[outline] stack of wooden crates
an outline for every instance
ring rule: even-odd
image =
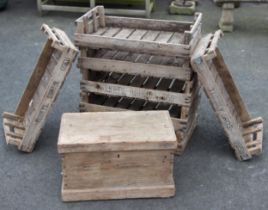
[[[186,22],[115,17],[106,16],[103,7],[100,6],[95,8],[76,20],[75,44],[80,50],[80,56],[78,62],[78,66],[81,70],[82,77],[81,84],[81,92],[80,111],[83,112],[133,110],[137,111],[142,110],[168,110],[172,118],[178,141],[177,154],[182,153],[196,126],[198,116],[197,111],[200,97],[199,90],[200,89],[196,74],[192,70],[190,64],[190,58],[192,53],[201,37],[201,26],[202,14],[196,14],[193,22]]]

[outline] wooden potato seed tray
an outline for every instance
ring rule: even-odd
[[[64,32],[56,28],[50,29],[47,25],[43,24],[41,30],[49,37],[45,45],[30,79],[21,99],[14,114],[5,112],[3,114],[3,123],[5,136],[7,144],[16,145],[20,151],[30,152],[32,151],[37,140],[44,125],[49,112],[58,94],[60,89],[64,82],[66,77],[70,70],[73,62],[78,52],[78,51]]]
[[[76,21],[76,26],[75,43],[79,48],[81,52],[78,62],[78,66],[81,70],[82,75],[81,86],[81,96],[80,111],[91,111],[150,110],[168,110],[172,117],[178,139],[178,153],[182,153],[197,123],[197,109],[199,102],[199,86],[196,74],[192,70],[190,66],[190,56],[201,37],[201,24],[202,14],[196,14],[194,22],[185,22],[131,18],[127,18],[106,16],[103,7],[99,6],[91,10]]]
[[[240,160],[246,160],[252,158],[253,155],[259,155],[262,151],[263,129],[263,121],[261,117],[252,119],[249,114],[229,71],[217,46],[218,41],[221,35],[221,31],[218,31],[214,34],[209,34],[200,41],[192,59],[192,66],[197,73],[211,104],[223,127],[232,147],[235,151],[236,156]]]

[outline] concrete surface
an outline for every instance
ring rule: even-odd
[[[236,160],[224,134],[204,94],[201,103],[199,125],[184,155],[176,158],[174,173],[177,191],[176,196],[168,199],[141,199],[67,203],[62,203],[60,198],[61,180],[60,160],[56,148],[57,139],[61,114],[65,112],[78,112],[80,72],[74,67],[69,76],[43,131],[35,150],[32,154],[26,154],[19,152],[13,147],[5,144],[2,128],[0,131],[0,210],[18,210],[43,209],[49,210],[74,209],[107,209],[111,210],[130,209],[141,209],[145,210],[154,209],[206,209],[268,209],[268,159],[266,139],[264,139],[264,151],[263,155],[246,162],[240,162]],[[73,37],[74,27],[73,21],[81,14],[51,13],[43,17],[38,17],[35,0],[10,0],[8,10],[0,12],[0,112],[7,111],[13,112],[31,73],[45,38],[39,30],[43,21],[52,26],[60,27]],[[220,43],[220,47],[241,92],[243,98],[253,116],[263,116],[264,120],[268,120],[267,106],[268,102],[267,90],[268,86],[268,61],[267,57],[268,49],[268,20],[267,5],[244,5],[235,12],[235,31],[231,34],[226,34]],[[210,32],[216,30],[221,10],[208,0],[199,1],[198,10],[204,13],[204,32]],[[175,19],[181,19],[181,16],[169,16],[167,13],[169,1],[158,1],[156,11],[153,15],[154,18]]]

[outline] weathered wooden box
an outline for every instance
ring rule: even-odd
[[[173,177],[173,162],[174,154],[177,144],[174,130],[168,111],[149,111],[135,112],[127,111],[123,112],[67,113],[63,115],[60,130],[58,144],[58,151],[62,158],[62,200],[68,201],[133,198],[164,197],[169,197],[175,195],[175,189]]]
[[[177,153],[182,153],[196,126],[197,122],[197,110],[199,102],[199,85],[197,80],[197,76],[193,72],[190,65],[190,57],[201,36],[201,24],[202,14],[197,14],[194,22],[185,22],[118,17],[104,16],[104,7],[97,7],[84,15],[76,21],[77,27],[75,37],[75,43],[79,48],[81,53],[78,62],[78,66],[81,70],[82,75],[81,88],[81,95],[80,112],[94,111],[145,110],[168,110],[172,118],[178,139],[178,146]]]
[[[68,38],[64,31],[56,28],[49,28],[47,25],[43,24],[41,29],[48,37],[41,54],[25,90],[17,106],[15,113],[3,112],[3,127],[7,144],[16,145],[20,151],[31,152],[34,148],[49,113],[69,72],[76,57],[78,51]]]

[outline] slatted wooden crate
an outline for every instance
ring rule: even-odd
[[[107,199],[138,198],[161,197],[167,197],[174,196],[175,192],[175,188],[173,176],[173,168],[174,154],[176,147],[176,137],[170,117],[167,111],[150,111],[134,112],[128,111],[118,114],[118,112],[94,113],[66,113],[62,117],[58,143],[58,151],[62,158],[62,200],[67,201],[94,200]]]
[[[227,136],[228,136],[230,143],[234,150],[236,155],[239,160],[246,160],[252,158],[253,155],[259,155],[262,151],[263,129],[263,121],[261,117],[253,119],[250,116],[237,88],[218,48],[216,47],[222,31],[218,31],[214,34],[209,34],[200,41],[196,50],[192,58],[192,65],[196,72],[198,73],[200,82],[201,82],[213,108],[223,127]]]
[[[185,22],[141,19],[135,18],[126,18],[105,16],[103,7],[95,7],[76,21],[75,45],[79,47],[81,53],[79,58],[78,65],[81,70],[82,75],[81,88],[81,100],[80,107],[81,111],[96,111],[133,110],[169,110],[173,121],[178,138],[178,153],[182,153],[196,125],[197,119],[197,110],[199,99],[199,85],[197,79],[190,66],[190,56],[201,36],[201,24],[202,14],[196,14],[194,22]]]
[[[51,29],[46,25],[44,24],[41,29],[44,33],[48,35],[48,39],[45,45],[30,79],[16,110],[15,113],[11,113],[3,112],[3,123],[5,136],[7,144],[16,145],[20,151],[30,152],[32,151],[37,140],[44,125],[49,112],[70,69],[78,51],[64,32],[56,28]]]

